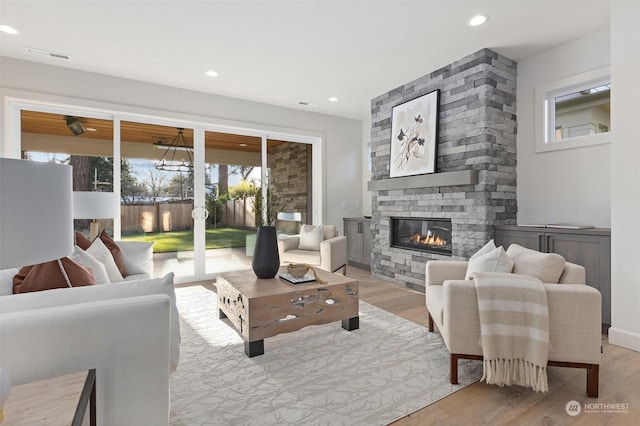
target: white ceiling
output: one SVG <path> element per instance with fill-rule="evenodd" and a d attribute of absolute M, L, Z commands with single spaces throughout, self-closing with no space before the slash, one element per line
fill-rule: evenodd
<path fill-rule="evenodd" d="M 0 24 L 11 25 L 21 32 L 15 36 L 0 33 L 0 55 L 266 103 L 362 120 L 369 115 L 370 99 L 485 47 L 490 48 L 516 61 L 609 26 L 609 0 L 538 0 L 464 1 L 453 0 L 393 1 L 361 0 L 325 1 L 319 0 L 277 1 L 263 0 L 191 1 L 114 1 L 0 0 Z M 70 60 L 26 53 L 25 46 L 70 55 Z M 488 14 L 489 21 L 481 27 L 471 28 L 465 22 L 476 13 Z M 214 79 L 203 74 L 211 68 L 220 75 Z M 300 107 L 298 101 L 316 103 L 316 107 Z M 328 101 L 331 95 L 341 99 L 334 103 Z"/>

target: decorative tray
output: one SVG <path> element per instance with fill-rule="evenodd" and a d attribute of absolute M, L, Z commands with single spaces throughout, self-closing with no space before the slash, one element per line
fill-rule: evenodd
<path fill-rule="evenodd" d="M 292 276 L 293 275 L 286 273 L 282 273 L 284 274 L 279 274 L 279 277 L 293 284 L 298 284 L 316 281 L 315 277 L 309 274 L 307 274 L 300 278 L 296 278 Z"/>

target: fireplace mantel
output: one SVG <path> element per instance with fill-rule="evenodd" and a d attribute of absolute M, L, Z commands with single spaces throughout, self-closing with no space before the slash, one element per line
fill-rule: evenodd
<path fill-rule="evenodd" d="M 374 180 L 368 182 L 368 191 L 374 191 L 434 187 L 461 185 L 474 185 L 478 183 L 478 170 L 463 170 L 438 173 L 394 178 Z"/>

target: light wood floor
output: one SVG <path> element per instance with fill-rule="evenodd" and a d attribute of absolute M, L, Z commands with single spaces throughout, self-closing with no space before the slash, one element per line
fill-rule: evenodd
<path fill-rule="evenodd" d="M 599 398 L 595 399 L 586 396 L 586 371 L 581 369 L 549 367 L 550 382 L 556 384 L 546 393 L 538 393 L 519 386 L 501 387 L 478 382 L 393 423 L 393 426 L 460 425 L 640 425 L 640 353 L 608 344 L 603 335 L 604 352 L 600 368 L 600 379 Z M 360 299 L 427 327 L 427 313 L 423 294 L 404 287 L 374 278 L 368 272 L 349 266 L 348 275 L 359 279 Z M 567 415 L 566 404 L 573 400 L 578 401 L 584 409 L 584 404 L 628 404 L 626 413 L 607 412 L 602 406 L 592 406 L 592 412 L 584 412 L 574 417 Z"/>

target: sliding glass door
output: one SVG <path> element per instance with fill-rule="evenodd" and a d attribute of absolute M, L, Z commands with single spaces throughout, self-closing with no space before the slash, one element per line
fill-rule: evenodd
<path fill-rule="evenodd" d="M 154 276 L 159 277 L 169 272 L 176 273 L 176 282 L 211 279 L 220 272 L 250 268 L 256 229 L 263 223 L 261 212 L 263 206 L 268 210 L 268 224 L 278 226 L 277 213 L 294 213 L 301 223 L 311 223 L 321 208 L 316 189 L 320 188 L 317 171 L 313 167 L 315 153 L 320 151 L 315 139 L 285 135 L 270 138 L 261 132 L 227 128 L 154 117 L 110 113 L 62 106 L 16 103 L 8 106 L 20 142 L 15 152 L 31 160 L 63 162 L 74 166 L 74 192 L 91 194 L 86 204 L 94 210 L 76 219 L 76 229 L 90 237 L 97 230 L 105 230 L 116 239 L 154 241 Z M 97 192 L 106 203 L 92 201 Z M 283 233 L 296 232 L 289 227 Z"/>

